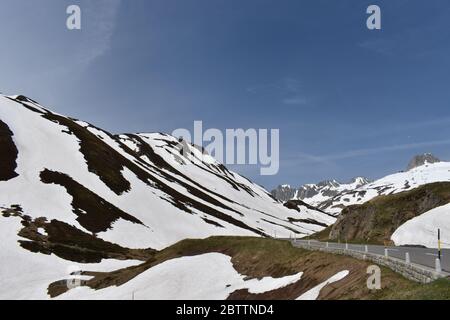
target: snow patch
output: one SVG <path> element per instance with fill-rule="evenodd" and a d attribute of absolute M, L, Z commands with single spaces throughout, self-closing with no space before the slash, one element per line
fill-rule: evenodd
<path fill-rule="evenodd" d="M 403 224 L 392 234 L 391 238 L 396 245 L 422 245 L 431 248 L 438 248 L 438 243 L 437 238 L 438 228 L 441 229 L 441 244 L 442 248 L 450 248 L 450 204 L 449 204 L 435 208 L 407 221 Z"/>
<path fill-rule="evenodd" d="M 319 296 L 320 292 L 323 288 L 329 284 L 339 281 L 346 277 L 349 273 L 349 271 L 348 270 L 344 270 L 334 275 L 324 282 L 318 285 L 304 293 L 295 300 L 316 300 Z"/>
<path fill-rule="evenodd" d="M 71 290 L 60 296 L 59 299 L 113 299 L 162 300 L 203 300 L 207 299 L 218 300 L 224 300 L 234 291 L 242 289 L 248 289 L 250 293 L 262 293 L 281 288 L 300 280 L 302 273 L 280 278 L 267 277 L 260 279 L 243 280 L 247 277 L 239 274 L 234 268 L 231 262 L 231 257 L 218 253 L 209 253 L 201 255 L 177 258 L 164 262 L 144 272 L 121 286 L 102 289 L 97 291 L 86 287 L 79 287 Z"/>

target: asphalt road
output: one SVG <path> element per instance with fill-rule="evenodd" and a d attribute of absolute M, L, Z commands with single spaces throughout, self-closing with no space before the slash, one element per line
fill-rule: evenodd
<path fill-rule="evenodd" d="M 436 249 L 421 248 L 415 247 L 404 247 L 392 246 L 386 247 L 378 245 L 367 245 L 369 253 L 384 255 L 385 253 L 385 247 L 388 251 L 388 255 L 399 259 L 404 260 L 407 252 L 409 253 L 411 263 L 428 267 L 434 269 L 435 267 L 435 261 L 438 255 L 438 250 Z M 450 273 L 450 249 L 441 249 L 441 267 L 443 271 Z M 348 249 L 354 251 L 365 252 L 365 244 L 348 244 Z M 344 249 L 347 245 L 344 243 L 337 243 L 329 242 L 328 244 L 329 248 L 337 248 Z M 311 246 L 325 247 L 327 243 L 313 240 L 310 241 Z M 298 246 L 302 243 L 307 243 L 308 241 L 299 239 L 297 240 L 291 241 L 294 246 Z"/>

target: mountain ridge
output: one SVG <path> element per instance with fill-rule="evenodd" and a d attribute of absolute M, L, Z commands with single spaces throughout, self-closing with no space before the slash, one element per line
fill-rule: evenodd
<path fill-rule="evenodd" d="M 363 177 L 358 177 L 351 180 L 350 183 L 343 184 L 335 180 L 325 180 L 316 184 L 307 184 L 302 186 L 297 189 L 293 189 L 290 185 L 280 185 L 275 189 L 271 191 L 272 196 L 283 202 L 298 199 L 304 201 L 313 206 L 333 214 L 338 215 L 345 206 L 364 203 L 374 197 L 380 195 L 409 189 L 423 184 L 444 181 L 449 181 L 450 175 L 445 171 L 448 163 L 442 161 L 430 153 L 424 153 L 414 156 L 409 162 L 406 171 L 401 171 L 372 181 Z M 427 172 L 442 164 L 442 177 Z M 418 183 L 415 178 L 416 175 L 421 176 L 423 181 Z M 429 180 L 426 176 L 434 176 Z"/>
<path fill-rule="evenodd" d="M 58 189 L 62 187 L 73 200 L 64 202 L 65 212 L 75 212 L 78 217 L 74 222 L 86 231 L 105 235 L 124 225 L 124 218 L 135 205 L 131 202 L 124 203 L 120 198 L 139 197 L 134 189 L 139 188 L 143 194 L 153 194 L 151 204 L 160 203 L 166 211 L 184 212 L 192 216 L 201 216 L 200 221 L 213 228 L 208 236 L 216 234 L 218 228 L 227 228 L 224 224 L 231 225 L 254 235 L 271 235 L 276 228 L 278 234 L 303 234 L 317 231 L 312 225 L 293 224 L 286 218 L 300 213 L 288 210 L 274 200 L 266 190 L 233 172 L 196 147 L 166 134 L 157 133 L 125 134 L 114 135 L 86 122 L 53 113 L 32 99 L 20 96 L 2 97 L 0 119 L 8 126 L 18 150 L 17 159 L 19 171 L 25 167 L 16 179 L 7 179 L 12 184 L 21 180 L 21 175 L 32 173 L 38 187 L 45 195 L 45 185 Z M 85 222 L 86 208 L 100 207 L 100 203 L 107 203 L 123 212 L 101 228 L 96 228 Z M 141 208 L 139 216 L 131 215 L 135 220 L 128 218 L 133 223 L 140 221 L 145 229 L 135 226 L 145 234 L 148 227 L 154 230 L 156 221 L 144 223 L 148 217 Z M 13 201 L 0 198 L 2 206 L 20 205 L 25 212 L 33 211 L 33 204 L 28 201 Z M 321 212 L 309 210 L 299 214 L 321 216 Z M 180 153 L 182 148 L 187 148 L 194 159 Z M 257 225 L 249 220 L 249 216 L 259 216 Z M 331 220 L 324 215 L 320 222 L 330 224 Z M 168 245 L 186 237 L 180 236 Z M 34 147 L 36 152 L 25 157 Z M 7 138 L 7 134 L 3 133 L 1 138 Z M 157 249 L 160 245 L 149 245 Z M 174 208 L 168 209 L 165 203 Z M 33 159 L 33 164 L 26 159 Z M 72 157 L 64 157 L 63 153 Z M 90 203 L 82 203 L 89 199 Z"/>
<path fill-rule="evenodd" d="M 291 185 L 280 185 L 271 191 L 272 196 L 281 201 L 296 200 L 303 200 L 314 206 L 320 205 L 320 203 L 343 192 L 352 190 L 371 181 L 367 178 L 360 176 L 353 178 L 348 182 L 340 182 L 334 179 L 321 181 L 315 184 L 305 184 L 297 188 L 292 188 Z"/>

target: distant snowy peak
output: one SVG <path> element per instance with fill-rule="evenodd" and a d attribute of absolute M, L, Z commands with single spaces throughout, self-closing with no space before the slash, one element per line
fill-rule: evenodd
<path fill-rule="evenodd" d="M 343 208 L 350 205 L 361 204 L 372 199 L 377 196 L 392 194 L 413 189 L 425 184 L 429 183 L 450 181 L 450 162 L 443 162 L 429 152 L 413 157 L 408 166 L 408 170 L 389 175 L 373 182 L 366 178 L 362 177 L 353 178 L 349 183 L 340 183 L 335 180 L 327 180 L 314 184 L 307 184 L 296 189 L 286 186 L 280 186 L 272 191 L 272 196 L 279 200 L 284 202 L 297 199 L 305 202 L 321 210 L 336 216 L 341 212 Z"/>
<path fill-rule="evenodd" d="M 272 196 L 276 199 L 280 201 L 285 202 L 291 199 L 293 199 L 296 194 L 296 189 L 292 188 L 290 185 L 284 184 L 286 185 L 280 185 L 275 189 L 271 191 Z"/>
<path fill-rule="evenodd" d="M 441 162 L 441 160 L 430 153 L 425 153 L 423 154 L 417 155 L 412 158 L 409 163 L 407 167 L 407 171 L 418 167 L 426 164 L 430 164 L 434 163 Z"/>
<path fill-rule="evenodd" d="M 446 182 L 450 181 L 450 162 L 439 162 L 429 163 L 426 161 L 421 165 L 413 168 L 408 171 L 395 173 L 382 178 L 370 183 L 364 185 L 353 190 L 341 193 L 324 202 L 317 206 L 320 209 L 335 215 L 339 214 L 343 208 L 350 205 L 361 204 L 370 200 L 380 195 L 388 195 L 410 190 L 414 189 L 420 186 L 436 182 Z"/>
<path fill-rule="evenodd" d="M 294 200 L 296 199 L 304 201 L 311 205 L 316 206 L 343 192 L 350 191 L 360 187 L 370 182 L 370 180 L 364 177 L 357 177 L 346 183 L 339 182 L 336 180 L 325 180 L 315 184 L 306 184 L 296 189 L 291 188 L 289 185 L 283 185 L 278 187 L 272 191 L 272 195 L 277 199 L 284 202 L 290 200 Z"/>

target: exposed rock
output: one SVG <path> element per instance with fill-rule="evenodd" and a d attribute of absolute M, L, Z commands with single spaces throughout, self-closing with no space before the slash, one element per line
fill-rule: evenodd
<path fill-rule="evenodd" d="M 7 181 L 13 178 L 18 176 L 15 170 L 17 166 L 16 159 L 18 155 L 18 151 L 16 147 L 12 138 L 13 134 L 9 128 L 5 123 L 0 120 L 0 181 Z"/>
<path fill-rule="evenodd" d="M 344 192 L 351 191 L 364 185 L 371 182 L 369 179 L 362 177 L 357 177 L 346 183 L 341 183 L 335 180 L 325 180 L 315 184 L 306 184 L 296 189 L 293 188 L 289 185 L 281 185 L 272 191 L 272 195 L 277 199 L 284 202 L 294 199 L 302 200 L 314 206 L 318 206 L 322 203 Z M 320 196 L 316 199 L 311 199 L 316 196 Z"/>
<path fill-rule="evenodd" d="M 272 190 L 271 193 L 274 198 L 283 202 L 287 201 L 291 199 L 295 196 L 296 190 L 290 187 L 292 186 L 289 185 L 279 185 L 276 189 Z"/>
<path fill-rule="evenodd" d="M 423 165 L 429 163 L 435 163 L 440 162 L 442 161 L 430 153 L 425 153 L 423 154 L 414 156 L 410 161 L 407 167 L 407 171 L 411 170 L 412 169 Z"/>

